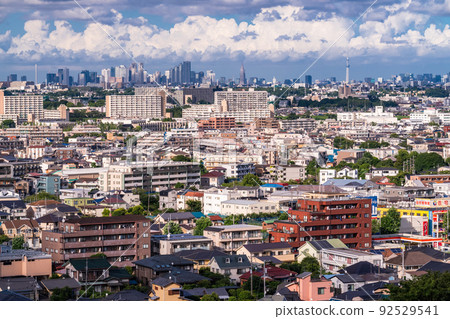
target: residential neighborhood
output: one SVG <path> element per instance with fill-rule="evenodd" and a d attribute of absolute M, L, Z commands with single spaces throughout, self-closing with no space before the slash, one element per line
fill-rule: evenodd
<path fill-rule="evenodd" d="M 390 6 L 362 1 L 234 1 L 192 2 L 104 1 L 76 1 L 25 1 L 16 17 L 0 2 L 0 58 L 5 58 L 0 73 L 0 301 L 123 301 L 170 302 L 213 301 L 220 305 L 234 301 L 310 302 L 315 301 L 450 301 L 450 75 L 443 60 L 420 64 L 424 55 L 433 50 L 446 58 L 449 26 L 445 24 L 448 0 L 427 5 L 408 0 Z M 439 20 L 426 28 L 427 14 L 422 7 L 439 12 Z M 392 45 L 399 63 L 392 62 L 383 48 Z M 417 57 L 407 57 L 409 46 L 419 45 Z M 391 17 L 391 13 L 411 8 L 407 15 Z M 373 51 L 383 56 L 373 57 L 369 46 L 382 41 Z M 446 2 L 445 10 L 435 9 Z"/>

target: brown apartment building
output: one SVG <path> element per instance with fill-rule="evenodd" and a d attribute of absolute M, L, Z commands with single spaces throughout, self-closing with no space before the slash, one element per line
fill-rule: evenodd
<path fill-rule="evenodd" d="M 370 249 L 372 240 L 371 229 L 371 199 L 347 198 L 339 199 L 302 199 L 298 200 L 298 210 L 288 212 L 291 220 L 275 221 L 273 228 L 270 232 L 270 242 L 288 242 L 295 250 L 308 241 L 316 240 L 339 239 L 350 248 L 363 249 Z"/>
<path fill-rule="evenodd" d="M 150 257 L 150 220 L 143 216 L 133 215 L 127 215 L 125 216 L 103 217 L 94 217 L 68 220 L 60 223 L 58 230 L 44 230 L 42 233 L 42 250 L 52 256 L 53 262 L 62 263 L 72 258 L 86 258 L 98 253 L 102 253 L 106 255 L 109 262 L 116 262 L 115 266 L 121 267 L 126 266 L 133 266 L 132 261 L 138 260 Z"/>
<path fill-rule="evenodd" d="M 210 118 L 204 120 L 200 120 L 198 123 L 199 128 L 204 129 L 228 129 L 236 127 L 235 118 L 213 117 Z"/>

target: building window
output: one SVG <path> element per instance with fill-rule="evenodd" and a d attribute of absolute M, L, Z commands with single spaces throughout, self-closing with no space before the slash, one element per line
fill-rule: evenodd
<path fill-rule="evenodd" d="M 148 244 L 143 244 L 143 248 L 145 249 L 148 248 Z"/>
<path fill-rule="evenodd" d="M 320 287 L 319 289 L 318 287 L 318 295 L 324 295 L 325 291 L 325 288 L 324 287 Z"/>
<path fill-rule="evenodd" d="M 144 233 L 143 236 L 145 238 L 147 238 L 149 236 L 148 233 Z"/>

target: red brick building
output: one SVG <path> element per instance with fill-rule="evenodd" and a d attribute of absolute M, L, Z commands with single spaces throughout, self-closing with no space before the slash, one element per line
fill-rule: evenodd
<path fill-rule="evenodd" d="M 121 267 L 126 266 L 133 266 L 132 261 L 138 260 L 150 257 L 150 220 L 143 216 L 133 215 L 126 215 L 124 216 L 81 218 L 69 220 L 61 223 L 59 229 L 51 231 L 47 230 L 42 231 L 42 251 L 52 255 L 52 262 L 62 263 L 72 258 L 86 258 L 98 253 L 102 253 L 106 255 L 108 261 L 112 263 L 116 261 L 115 266 Z"/>
<path fill-rule="evenodd" d="M 283 221 L 275 221 L 273 229 L 269 232 L 270 236 L 270 242 L 287 242 L 294 248 L 298 248 L 307 241 L 316 240 L 323 240 L 336 238 L 342 240 L 349 248 L 365 249 L 370 248 L 372 240 L 371 233 L 371 199 L 354 199 L 344 198 L 342 199 L 307 199 L 298 201 L 298 210 L 289 212 L 292 219 Z"/>

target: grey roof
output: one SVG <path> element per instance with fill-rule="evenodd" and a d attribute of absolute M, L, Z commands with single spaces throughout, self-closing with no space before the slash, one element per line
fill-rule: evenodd
<path fill-rule="evenodd" d="M 26 206 L 23 200 L 4 200 L 0 201 L 0 207 L 7 207 L 10 209 L 26 209 Z"/>
<path fill-rule="evenodd" d="M 183 290 L 183 296 L 187 297 L 192 296 L 202 297 L 202 296 L 206 295 L 210 295 L 215 292 L 218 296 L 220 300 L 225 300 L 229 299 L 229 295 L 226 289 L 222 287 L 218 288 L 196 288 L 187 290 Z"/>
<path fill-rule="evenodd" d="M 307 277 L 312 275 L 312 273 L 310 272 L 304 272 L 300 274 L 295 277 L 302 279 L 303 279 Z"/>
<path fill-rule="evenodd" d="M 76 280 L 72 278 L 62 278 L 60 279 L 53 279 L 43 280 L 40 282 L 42 286 L 49 290 L 53 290 L 57 288 L 61 289 L 65 287 L 68 287 L 72 289 L 76 289 L 81 287 L 80 283 Z"/>
<path fill-rule="evenodd" d="M 345 283 L 351 283 L 360 282 L 364 282 L 364 279 L 360 277 L 361 276 L 355 274 L 351 275 L 347 274 L 343 273 L 345 274 L 338 274 L 334 277 L 336 278 L 342 282 Z"/>
<path fill-rule="evenodd" d="M 249 268 L 251 265 L 246 255 L 230 255 L 226 256 L 216 256 L 213 258 L 221 269 L 238 268 Z"/>
<path fill-rule="evenodd" d="M 180 269 L 173 267 L 171 271 L 169 272 L 162 273 L 160 276 L 167 279 L 171 280 L 175 283 L 183 285 L 184 284 L 195 283 L 204 280 L 212 280 L 208 278 L 193 272 L 188 271 Z"/>
<path fill-rule="evenodd" d="M 34 250 L 16 249 L 18 250 L 13 249 L 8 252 L 3 252 L 5 253 L 0 254 L 0 261 L 16 260 L 20 260 L 25 256 L 26 256 L 28 260 L 43 259 L 51 259 L 51 255 L 38 251 Z"/>
<path fill-rule="evenodd" d="M 4 290 L 6 291 L 0 291 L 0 301 L 32 301 L 32 300 L 24 296 L 9 290 Z"/>
<path fill-rule="evenodd" d="M 213 258 L 215 256 L 228 256 L 228 254 L 222 251 L 218 250 L 194 249 L 196 250 L 186 250 L 180 251 L 174 254 L 176 256 L 182 257 L 191 260 L 209 260 Z"/>
<path fill-rule="evenodd" d="M 171 234 L 170 237 L 167 235 L 153 235 L 151 238 L 152 241 L 158 241 L 156 242 L 163 241 L 171 241 L 188 240 L 186 241 L 193 240 L 201 239 L 208 240 L 212 240 L 207 237 L 203 236 L 198 236 L 190 234 Z"/>
<path fill-rule="evenodd" d="M 36 289 L 41 290 L 41 288 L 33 277 L 16 277 L 14 278 L 4 278 L 0 279 L 0 286 L 1 290 L 9 290 L 17 292 L 26 292 L 33 291 Z"/>
<path fill-rule="evenodd" d="M 272 263 L 276 265 L 276 264 L 280 264 L 284 263 L 275 257 L 273 256 L 259 256 L 261 257 L 256 257 L 260 260 L 264 262 Z"/>
<path fill-rule="evenodd" d="M 435 271 L 442 272 L 442 273 L 447 271 L 450 272 L 450 264 L 442 262 L 434 261 L 429 261 L 429 262 L 425 264 L 425 265 L 418 269 L 418 271 Z"/>
<path fill-rule="evenodd" d="M 286 296 L 285 296 L 280 293 L 276 293 L 275 295 L 268 295 L 258 300 L 259 301 L 287 301 L 287 300 Z"/>
<path fill-rule="evenodd" d="M 104 298 L 104 300 L 111 301 L 148 301 L 150 298 L 147 294 L 140 292 L 136 290 L 123 290 L 108 296 Z"/>
<path fill-rule="evenodd" d="M 381 268 L 369 262 L 365 261 L 362 261 L 345 268 L 345 272 L 344 270 L 339 270 L 340 273 L 348 273 L 352 275 L 355 274 L 361 275 L 370 274 L 375 274 L 382 273 L 386 274 L 390 273 L 394 273 L 396 271 L 385 268 Z"/>
<path fill-rule="evenodd" d="M 291 249 L 291 246 L 286 242 L 277 242 L 273 243 L 267 243 L 251 244 L 243 245 L 243 247 L 249 251 L 251 253 L 257 253 L 273 249 Z"/>
<path fill-rule="evenodd" d="M 315 249 L 319 251 L 323 249 L 327 249 L 334 248 L 328 241 L 324 240 L 320 240 L 316 241 L 311 241 L 309 242 Z"/>
<path fill-rule="evenodd" d="M 166 287 L 171 284 L 174 283 L 173 280 L 166 278 L 162 277 L 158 277 L 153 280 L 152 279 L 152 284 L 163 287 Z"/>
<path fill-rule="evenodd" d="M 172 267 L 192 265 L 195 264 L 191 261 L 174 255 L 160 255 L 147 258 L 136 261 L 133 261 L 134 264 L 147 268 L 150 268 L 154 270 L 163 272 L 168 271 L 172 269 Z"/>
<path fill-rule="evenodd" d="M 177 213 L 165 213 L 161 214 L 161 217 L 165 220 L 176 220 L 189 219 L 193 219 L 195 218 L 193 214 L 190 212 L 179 212 Z"/>

